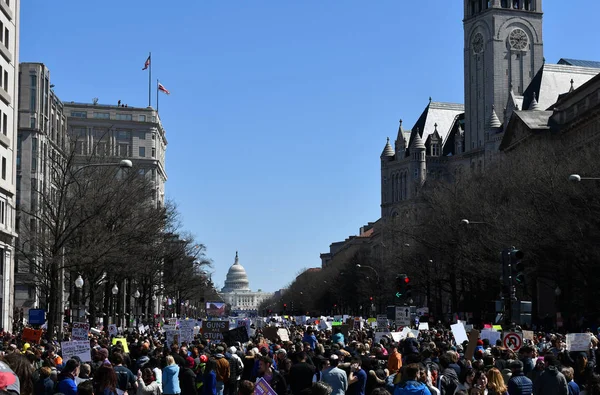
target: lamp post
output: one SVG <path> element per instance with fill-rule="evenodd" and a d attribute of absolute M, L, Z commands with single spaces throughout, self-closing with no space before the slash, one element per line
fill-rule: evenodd
<path fill-rule="evenodd" d="M 119 289 L 116 283 L 113 286 L 111 291 L 113 296 L 113 323 L 118 326 L 117 319 L 117 295 L 119 291 Z"/>
<path fill-rule="evenodd" d="M 77 298 L 77 322 L 81 321 L 80 320 L 80 316 L 81 298 L 81 290 L 84 284 L 84 280 L 82 278 L 80 274 L 75 281 L 76 292 Z"/>
<path fill-rule="evenodd" d="M 133 315 L 134 313 L 134 317 L 137 321 L 137 318 L 135 318 L 139 315 L 138 312 L 138 300 L 140 296 L 140 294 L 139 290 L 136 289 L 135 293 L 133 295 L 135 301 L 134 306 L 134 310 Z"/>

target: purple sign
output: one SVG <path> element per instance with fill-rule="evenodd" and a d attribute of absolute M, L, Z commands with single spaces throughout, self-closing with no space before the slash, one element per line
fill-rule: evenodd
<path fill-rule="evenodd" d="M 258 395 L 278 395 L 264 378 L 260 378 L 256 381 L 255 386 L 255 394 Z"/>

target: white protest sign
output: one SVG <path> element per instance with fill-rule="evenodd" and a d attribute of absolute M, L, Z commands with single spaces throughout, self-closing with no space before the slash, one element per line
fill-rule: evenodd
<path fill-rule="evenodd" d="M 502 337 L 502 333 L 494 330 L 489 330 L 485 329 L 481 331 L 480 336 L 481 340 L 488 339 L 490 344 L 490 345 L 495 346 L 497 341 L 501 339 Z"/>
<path fill-rule="evenodd" d="M 172 344 L 176 344 L 179 345 L 181 341 L 181 334 L 179 330 L 168 330 L 170 331 L 166 331 L 166 341 L 167 347 L 169 347 L 170 348 Z"/>
<path fill-rule="evenodd" d="M 590 348 L 591 337 L 591 333 L 572 333 L 568 334 L 567 333 L 566 344 L 568 351 L 584 352 L 588 352 Z"/>
<path fill-rule="evenodd" d="M 180 342 L 192 343 L 194 339 L 194 328 L 197 322 L 196 320 L 183 320 L 179 322 L 180 330 Z"/>
<path fill-rule="evenodd" d="M 62 356 L 65 361 L 70 359 L 75 356 L 79 357 L 83 362 L 91 362 L 90 347 L 90 343 L 86 340 L 84 341 L 75 341 L 61 342 Z"/>
<path fill-rule="evenodd" d="M 88 339 L 88 335 L 90 327 L 88 323 L 76 322 L 73 323 L 72 334 L 72 340 L 79 341 L 87 341 Z"/>
<path fill-rule="evenodd" d="M 459 323 L 451 325 L 451 330 L 454 336 L 455 340 L 457 344 L 461 344 L 466 341 L 468 341 L 468 337 L 464 326 L 462 323 Z"/>
<path fill-rule="evenodd" d="M 418 329 L 419 331 L 421 330 L 425 330 L 425 331 L 429 330 L 429 324 L 426 322 L 421 322 L 423 323 L 419 323 Z"/>
<path fill-rule="evenodd" d="M 108 328 L 109 336 L 117 336 L 118 334 L 118 330 L 116 324 L 110 324 Z"/>
<path fill-rule="evenodd" d="M 387 336 L 391 336 L 390 332 L 386 330 L 380 330 L 382 331 L 377 330 L 379 331 L 374 332 L 374 335 L 375 343 L 380 343 L 382 338 L 387 335 Z"/>

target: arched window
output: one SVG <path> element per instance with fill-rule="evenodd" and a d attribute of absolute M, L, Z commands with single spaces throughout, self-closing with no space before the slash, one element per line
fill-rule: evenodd
<path fill-rule="evenodd" d="M 403 175 L 403 184 L 404 191 L 403 189 L 404 199 L 408 199 L 407 190 L 407 171 L 405 171 Z"/>
<path fill-rule="evenodd" d="M 403 191 L 403 186 L 404 182 L 402 174 L 400 174 L 399 181 L 399 185 L 400 193 L 399 200 L 404 200 Z"/>
<path fill-rule="evenodd" d="M 391 187 L 392 191 L 391 201 L 394 202 L 395 200 L 396 183 L 396 179 L 395 175 L 392 175 L 391 179 L 392 189 Z"/>

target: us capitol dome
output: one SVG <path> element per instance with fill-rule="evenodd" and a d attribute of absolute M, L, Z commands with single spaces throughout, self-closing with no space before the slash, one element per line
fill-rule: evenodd
<path fill-rule="evenodd" d="M 245 269 L 239 262 L 239 257 L 237 251 L 234 263 L 230 268 L 226 276 L 225 282 L 220 294 L 224 301 L 230 305 L 232 312 L 254 314 L 258 313 L 258 307 L 262 301 L 272 296 L 273 293 L 263 292 L 259 289 L 256 293 L 251 291 L 249 284 L 248 276 Z"/>

